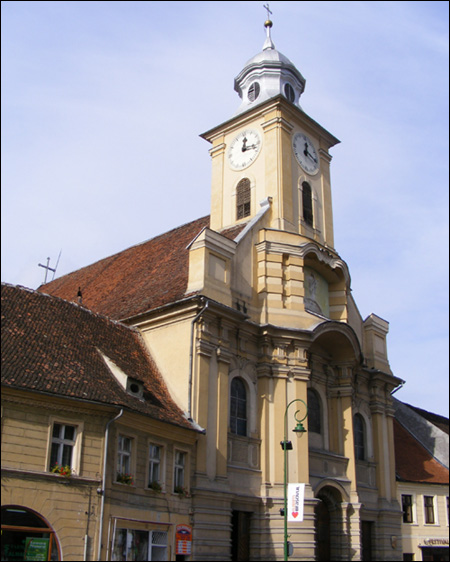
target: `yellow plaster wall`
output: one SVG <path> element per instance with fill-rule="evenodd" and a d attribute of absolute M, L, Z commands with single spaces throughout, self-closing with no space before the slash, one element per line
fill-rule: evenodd
<path fill-rule="evenodd" d="M 190 358 L 191 324 L 194 316 L 190 318 L 172 319 L 153 325 L 143 326 L 141 332 L 149 351 L 165 381 L 172 397 L 180 408 L 187 413 L 188 407 L 188 378 Z"/>

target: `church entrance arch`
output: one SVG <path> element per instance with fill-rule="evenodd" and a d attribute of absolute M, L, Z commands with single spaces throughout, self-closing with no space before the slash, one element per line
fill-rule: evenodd
<path fill-rule="evenodd" d="M 339 490 L 330 486 L 326 486 L 317 493 L 316 497 L 319 501 L 315 507 L 315 560 L 320 561 L 330 561 L 342 559 L 342 541 L 343 535 L 342 520 L 342 496 Z"/>
<path fill-rule="evenodd" d="M 1 507 L 1 529 L 2 533 L 1 550 L 1 561 L 8 561 L 47 560 L 56 561 L 60 560 L 58 542 L 55 531 L 51 527 L 47 521 L 38 513 L 25 507 L 13 505 L 10 505 Z"/>

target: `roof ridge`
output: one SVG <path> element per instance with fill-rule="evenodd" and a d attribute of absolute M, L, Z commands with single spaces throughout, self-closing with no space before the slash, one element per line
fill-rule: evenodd
<path fill-rule="evenodd" d="M 58 281 L 88 268 L 92 268 L 93 266 L 101 264 L 103 262 L 108 262 L 108 267 L 117 258 L 126 252 L 144 245 L 175 232 L 195 223 L 196 222 L 204 221 L 211 216 L 209 214 L 204 216 L 187 222 L 162 233 L 156 235 L 144 241 L 134 244 L 103 258 L 69 272 L 46 283 L 40 285 L 37 289 L 39 292 L 43 288 L 50 285 L 55 281 Z"/>

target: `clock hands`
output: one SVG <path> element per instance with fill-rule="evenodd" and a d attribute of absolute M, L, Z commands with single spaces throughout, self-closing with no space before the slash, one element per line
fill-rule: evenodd
<path fill-rule="evenodd" d="M 241 150 L 243 152 L 244 152 L 251 149 L 256 149 L 257 147 L 257 145 L 255 144 L 247 146 L 247 139 L 245 136 L 243 140 L 243 144 Z"/>
<path fill-rule="evenodd" d="M 310 158 L 312 160 L 317 164 L 317 160 L 308 150 L 308 143 L 305 142 L 305 147 L 303 152 L 305 156 Z"/>

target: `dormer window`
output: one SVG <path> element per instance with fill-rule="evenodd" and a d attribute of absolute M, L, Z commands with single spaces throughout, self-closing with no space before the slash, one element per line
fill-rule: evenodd
<path fill-rule="evenodd" d="M 248 178 L 244 178 L 238 182 L 236 193 L 237 191 L 237 210 L 236 214 L 237 220 L 250 216 L 251 208 L 251 196 L 250 181 Z"/>
<path fill-rule="evenodd" d="M 140 399 L 143 399 L 143 384 L 140 382 L 128 377 L 127 380 L 127 388 L 126 388 L 128 393 L 133 396 Z"/>

